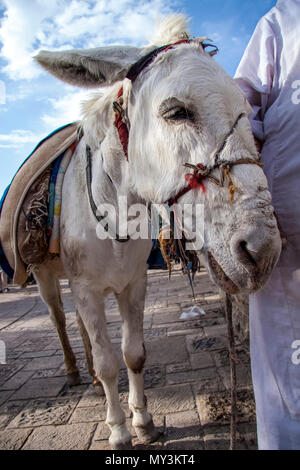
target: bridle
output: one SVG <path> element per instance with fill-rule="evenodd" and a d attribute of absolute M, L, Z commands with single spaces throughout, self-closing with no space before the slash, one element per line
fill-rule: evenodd
<path fill-rule="evenodd" d="M 247 114 L 241 113 L 237 118 L 230 130 L 226 135 L 213 157 L 213 166 L 207 167 L 200 163 L 196 164 L 186 163 L 182 166 L 192 169 L 194 173 L 189 173 L 184 175 L 185 181 L 189 183 L 173 197 L 165 202 L 170 206 L 176 204 L 181 197 L 192 189 L 201 188 L 204 193 L 206 189 L 202 181 L 206 179 L 223 188 L 226 179 L 227 180 L 230 203 L 233 203 L 234 194 L 237 188 L 232 181 L 230 174 L 231 168 L 236 165 L 243 164 L 254 164 L 263 167 L 258 155 L 256 159 L 249 158 L 245 158 L 233 161 L 226 160 L 226 161 L 220 159 L 221 154 L 225 147 L 230 137 L 234 132 L 239 122 Z M 115 114 L 115 119 L 114 124 L 117 130 L 126 160 L 128 161 L 128 152 L 129 130 L 126 122 L 125 111 L 123 107 L 123 85 L 119 90 L 116 101 L 113 102 L 113 107 Z M 174 43 L 159 47 L 144 56 L 131 66 L 125 78 L 129 79 L 133 83 L 144 69 L 149 66 L 160 53 L 165 52 L 179 44 L 195 42 L 197 39 L 190 39 L 186 38 Z M 97 220 L 101 223 L 104 217 L 98 214 L 97 207 L 93 198 L 91 188 L 92 175 L 91 170 L 91 149 L 87 144 L 86 149 L 87 161 L 86 174 L 89 200 L 91 208 Z M 214 49 L 208 53 L 213 56 L 218 50 L 217 46 L 207 43 L 203 43 L 203 39 L 198 39 L 198 43 L 205 50 L 208 46 Z M 115 237 L 118 242 L 126 242 L 131 238 L 122 238 L 116 233 Z M 220 172 L 220 179 L 215 178 L 211 173 L 218 168 Z M 107 223 L 104 229 L 108 231 Z"/>
<path fill-rule="evenodd" d="M 191 190 L 200 187 L 204 193 L 206 191 L 205 187 L 203 183 L 203 179 L 207 179 L 216 185 L 223 188 L 224 186 L 225 180 L 227 180 L 230 203 L 233 203 L 234 194 L 237 188 L 233 182 L 230 175 L 230 171 L 233 166 L 243 164 L 255 164 L 261 167 L 265 166 L 259 160 L 259 155 L 258 159 L 244 158 L 233 161 L 227 160 L 220 160 L 219 158 L 227 143 L 229 138 L 233 133 L 239 121 L 244 117 L 246 117 L 246 113 L 241 113 L 237 118 L 230 130 L 224 138 L 222 143 L 215 153 L 213 157 L 214 164 L 210 167 L 205 166 L 200 163 L 196 164 L 186 163 L 183 166 L 194 170 L 193 173 L 189 173 L 185 175 L 185 179 L 189 184 L 180 191 L 174 198 L 170 198 L 167 202 L 169 206 L 177 203 L 178 199 Z M 210 174 L 219 167 L 220 174 L 220 178 L 219 180 Z"/>

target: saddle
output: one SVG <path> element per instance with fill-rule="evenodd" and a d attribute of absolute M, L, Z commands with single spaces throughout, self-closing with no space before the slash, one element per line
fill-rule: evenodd
<path fill-rule="evenodd" d="M 28 276 L 27 267 L 30 262 L 42 262 L 48 251 L 48 241 L 43 229 L 45 225 L 45 217 L 49 217 L 47 212 L 49 200 L 48 190 L 52 166 L 57 158 L 78 141 L 78 123 L 76 122 L 59 129 L 41 141 L 30 155 L 24 162 L 14 177 L 2 201 L 0 224 L 0 240 L 2 251 L 1 261 L 5 260 L 6 264 L 11 267 L 14 283 L 22 285 L 26 282 Z M 30 230 L 30 224 L 34 223 L 34 230 Z M 33 221 L 32 213 L 36 215 Z M 30 215 L 28 211 L 30 205 Z M 35 204 L 31 203 L 33 199 Z"/>

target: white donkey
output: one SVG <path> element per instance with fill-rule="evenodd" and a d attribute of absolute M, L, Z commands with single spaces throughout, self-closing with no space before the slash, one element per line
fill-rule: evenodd
<path fill-rule="evenodd" d="M 129 406 L 133 414 L 133 424 L 140 439 L 145 442 L 153 441 L 159 437 L 147 408 L 144 394 L 143 367 L 146 357 L 143 336 L 143 315 L 146 285 L 146 262 L 151 246 L 151 240 L 131 239 L 122 243 L 116 239 L 99 240 L 96 231 L 101 216 L 95 212 L 100 204 L 109 202 L 117 207 L 117 196 L 126 196 L 129 203 L 176 203 L 177 208 L 186 203 L 203 204 L 205 209 L 204 240 L 203 250 L 211 276 L 216 283 L 229 292 L 254 292 L 265 283 L 278 259 L 281 244 L 265 176 L 257 161 L 258 157 L 247 116 L 251 111 L 244 95 L 235 83 L 204 49 L 202 39 L 187 40 L 187 25 L 183 17 L 176 15 L 164 20 L 151 44 L 143 48 L 114 46 L 81 51 L 40 52 L 36 60 L 48 71 L 62 80 L 81 87 L 96 87 L 112 85 L 104 95 L 96 95 L 84 105 L 83 135 L 65 175 L 61 221 L 61 267 L 55 262 L 41 264 L 35 274 L 43 297 L 53 315 L 59 318 L 62 314 L 57 276 L 64 270 L 70 281 L 77 311 L 91 344 L 95 375 L 103 384 L 108 406 L 106 421 L 111 431 L 110 444 L 113 449 L 127 448 L 132 443 L 118 395 L 119 361 L 112 347 L 105 324 L 104 297 L 113 291 L 118 301 L 123 323 L 122 349 L 129 376 Z"/>

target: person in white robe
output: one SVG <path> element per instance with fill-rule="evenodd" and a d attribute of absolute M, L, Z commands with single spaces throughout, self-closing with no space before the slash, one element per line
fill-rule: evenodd
<path fill-rule="evenodd" d="M 234 77 L 245 93 L 253 109 L 250 119 L 254 135 L 262 145 L 261 156 L 278 220 L 287 241 L 286 245 L 282 250 L 280 259 L 267 284 L 262 290 L 250 296 L 250 345 L 252 376 L 256 403 L 258 443 L 259 449 L 270 450 L 289 449 L 300 449 L 300 0 L 279 0 L 273 8 L 259 21 Z"/>

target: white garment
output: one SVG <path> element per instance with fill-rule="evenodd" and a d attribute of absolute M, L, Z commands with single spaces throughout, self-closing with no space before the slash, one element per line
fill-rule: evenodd
<path fill-rule="evenodd" d="M 300 0 L 280 0 L 259 22 L 244 54 L 235 76 L 240 86 L 245 92 L 254 112 L 251 118 L 253 132 L 256 137 L 264 142 L 262 150 L 262 160 L 272 196 L 272 201 L 283 231 L 287 237 L 288 243 L 266 287 L 259 292 L 250 296 L 250 335 L 252 372 L 256 403 L 259 449 L 300 449 L 300 284 L 299 280 L 300 260 Z"/>

